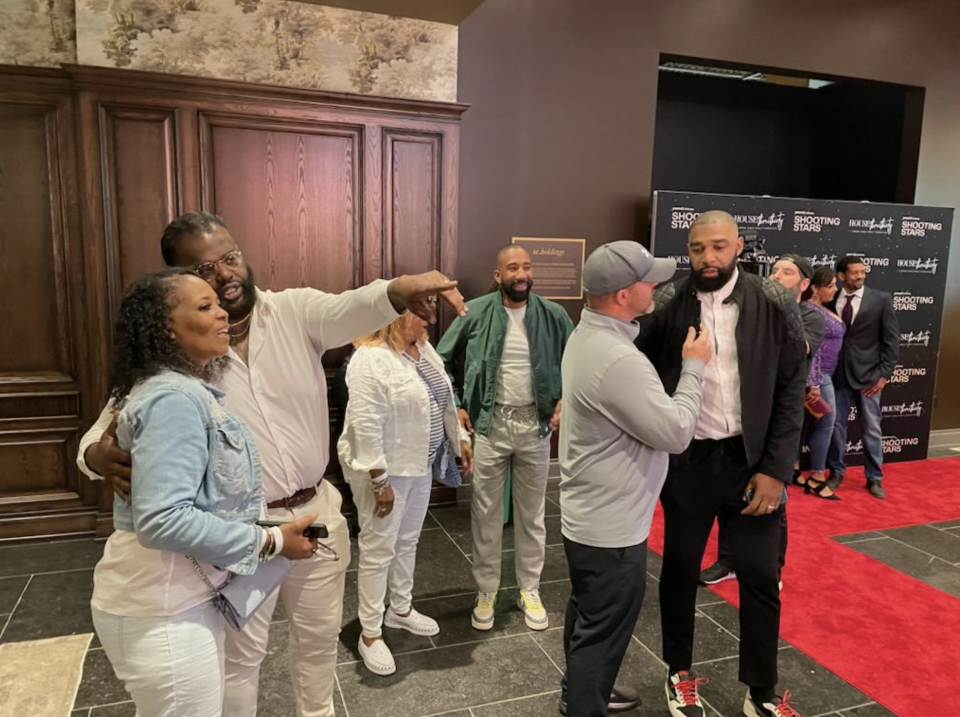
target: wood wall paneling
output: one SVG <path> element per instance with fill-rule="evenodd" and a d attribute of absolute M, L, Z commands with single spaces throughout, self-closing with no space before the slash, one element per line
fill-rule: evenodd
<path fill-rule="evenodd" d="M 418 134 L 385 129 L 383 143 L 384 219 L 382 276 L 388 277 L 424 271 L 429 268 L 440 268 L 441 262 L 440 228 L 442 147 L 442 138 L 435 134 Z"/>
<path fill-rule="evenodd" d="M 269 289 L 310 286 L 337 293 L 362 285 L 363 243 L 361 230 L 362 128 L 347 124 L 326 123 L 306 124 L 302 122 L 256 117 L 226 117 L 201 112 L 201 182 L 205 208 L 224 217 L 255 274 L 258 286 Z"/>
<path fill-rule="evenodd" d="M 52 430 L 0 431 L 0 475 L 3 479 L 0 489 L 0 514 L 27 504 L 35 509 L 61 507 L 64 502 L 80 504 L 81 498 L 78 479 L 74 464 L 78 441 L 76 429 Z"/>
<path fill-rule="evenodd" d="M 0 107 L 0 215 L 5 219 L 0 224 L 0 337 L 0 384 L 70 381 L 72 344 L 68 329 L 69 324 L 61 188 L 57 180 L 58 142 L 56 123 L 57 105 L 4 103 Z"/>
<path fill-rule="evenodd" d="M 108 486 L 79 476 L 73 461 L 80 432 L 98 415 L 106 396 L 113 322 L 122 292 L 137 275 L 163 265 L 158 242 L 163 227 L 179 213 L 202 208 L 224 217 L 263 289 L 310 286 L 337 293 L 383 277 L 438 268 L 452 274 L 456 255 L 457 158 L 459 119 L 466 106 L 375 98 L 70 65 L 61 71 L 0 67 L 0 251 L 0 331 L 6 340 L 0 346 L 0 541 L 41 535 L 110 533 L 112 496 Z M 343 352 L 331 351 L 323 359 L 329 377 L 342 361 Z M 326 476 L 347 493 L 334 456 Z M 435 486 L 434 503 L 452 501 L 453 490 Z M 333 409 L 331 417 L 334 444 L 341 416 Z"/>
<path fill-rule="evenodd" d="M 74 153 L 72 104 L 61 77 L 50 71 L 26 71 L 21 78 L 0 73 L 0 237 L 0 474 L 0 540 L 27 535 L 45 535 L 94 529 L 97 492 L 81 482 L 74 463 L 80 423 L 80 395 L 87 373 L 82 359 L 87 345 L 81 321 L 85 311 L 82 299 L 83 258 L 78 239 L 78 215 Z"/>
<path fill-rule="evenodd" d="M 111 317 L 116 316 L 116 308 L 123 292 L 138 275 L 164 267 L 158 243 L 162 228 L 180 213 L 180 186 L 176 134 L 176 109 L 99 104 L 105 234 Z"/>

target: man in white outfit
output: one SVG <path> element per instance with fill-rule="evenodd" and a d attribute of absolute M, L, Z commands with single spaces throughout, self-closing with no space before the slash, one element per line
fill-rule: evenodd
<path fill-rule="evenodd" d="M 321 359 L 323 353 L 393 321 L 406 308 L 433 319 L 435 310 L 431 299 L 441 294 L 460 315 L 465 309 L 455 283 L 436 272 L 381 281 L 337 295 L 306 288 L 274 292 L 257 290 L 252 271 L 221 218 L 204 212 L 181 215 L 167 226 L 161 239 L 161 251 L 168 266 L 190 266 L 214 288 L 230 319 L 231 347 L 219 387 L 225 391 L 227 408 L 246 422 L 256 441 L 262 463 L 263 490 L 270 520 L 290 521 L 314 513 L 328 528 L 329 538 L 321 540 L 314 558 L 296 562 L 282 585 L 240 632 L 227 631 L 224 714 L 230 717 L 256 716 L 260 665 L 266 653 L 270 620 L 278 597 L 283 600 L 289 622 L 290 669 L 300 717 L 329 717 L 334 715 L 333 698 L 338 637 L 341 625 L 345 572 L 350 561 L 349 531 L 340 510 L 341 497 L 337 489 L 321 479 L 329 459 L 329 422 L 326 385 Z M 118 448 L 110 426 L 115 407 L 108 403 L 98 421 L 80 442 L 78 467 L 91 478 L 107 477 L 121 497 L 129 494 L 129 455 Z"/>

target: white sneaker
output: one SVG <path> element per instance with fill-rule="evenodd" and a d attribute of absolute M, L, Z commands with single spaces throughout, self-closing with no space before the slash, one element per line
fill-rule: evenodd
<path fill-rule="evenodd" d="M 384 616 L 384 625 L 391 628 L 402 629 L 416 635 L 427 636 L 434 636 L 440 633 L 440 629 L 438 623 L 433 619 L 418 612 L 411 607 L 409 614 L 405 616 L 401 616 L 391 608 L 387 609 Z"/>
<path fill-rule="evenodd" d="M 365 644 L 361 636 L 358 647 L 360 655 L 365 665 L 372 673 L 382 676 L 388 676 L 396 672 L 396 666 L 392 653 L 382 638 L 378 639 L 369 647 Z"/>
<path fill-rule="evenodd" d="M 488 592 L 480 591 L 477 595 L 476 603 L 471 616 L 471 624 L 474 629 L 484 631 L 490 630 L 494 625 L 495 614 L 494 613 L 497 591 Z"/>
<path fill-rule="evenodd" d="M 533 630 L 545 630 L 549 627 L 549 622 L 547 614 L 541 600 L 538 590 L 520 590 L 517 602 L 518 607 L 523 611 L 527 627 Z"/>

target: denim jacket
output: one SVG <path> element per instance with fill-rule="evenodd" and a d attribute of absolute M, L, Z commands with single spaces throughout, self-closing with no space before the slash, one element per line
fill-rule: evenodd
<path fill-rule="evenodd" d="M 164 371 L 136 385 L 124 403 L 117 424 L 118 445 L 132 454 L 132 494 L 129 502 L 114 497 L 113 514 L 115 528 L 135 532 L 139 543 L 147 548 L 182 553 L 239 574 L 252 574 L 257 566 L 263 528 L 254 525 L 260 514 L 262 505 L 260 458 L 248 428 L 222 408 L 223 392 L 192 376 L 173 371 Z"/>

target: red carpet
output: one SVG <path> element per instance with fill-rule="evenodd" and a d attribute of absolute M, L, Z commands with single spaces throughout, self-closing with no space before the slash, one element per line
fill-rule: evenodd
<path fill-rule="evenodd" d="M 840 492 L 843 502 L 831 502 L 804 495 L 798 488 L 791 488 L 788 507 L 790 536 L 782 597 L 781 636 L 791 644 L 901 717 L 929 717 L 952 714 L 960 704 L 960 600 L 832 540 L 833 536 L 960 519 L 960 459 L 949 458 L 885 465 L 886 501 L 875 500 L 864 489 L 863 469 L 850 469 Z M 658 509 L 648 545 L 658 553 L 663 553 L 662 515 Z M 737 584 L 732 581 L 717 585 L 715 592 L 736 606 L 738 602 Z M 712 564 L 716 556 L 715 530 L 703 565 Z"/>

